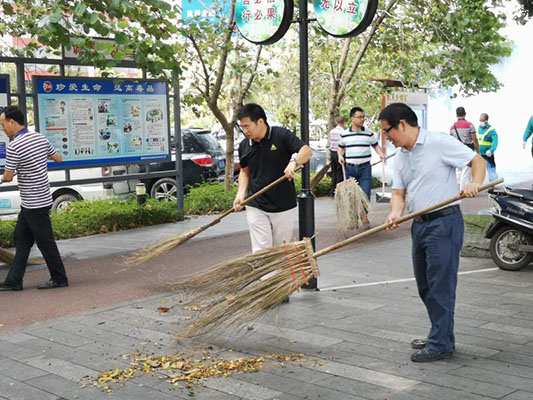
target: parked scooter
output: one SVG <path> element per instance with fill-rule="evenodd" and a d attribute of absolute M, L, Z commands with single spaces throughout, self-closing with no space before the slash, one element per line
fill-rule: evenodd
<path fill-rule="evenodd" d="M 495 263 L 504 270 L 519 270 L 529 264 L 533 258 L 533 190 L 523 189 L 513 189 L 509 187 L 500 187 L 489 190 L 489 199 L 495 208 L 488 211 L 495 219 L 485 233 L 485 237 L 490 239 L 490 254 Z"/>

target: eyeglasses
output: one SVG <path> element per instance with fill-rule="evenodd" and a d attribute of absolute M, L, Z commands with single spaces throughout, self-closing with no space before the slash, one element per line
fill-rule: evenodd
<path fill-rule="evenodd" d="M 385 129 L 383 129 L 383 131 L 388 137 L 389 135 L 390 130 L 394 128 L 394 126 L 391 126 Z"/>

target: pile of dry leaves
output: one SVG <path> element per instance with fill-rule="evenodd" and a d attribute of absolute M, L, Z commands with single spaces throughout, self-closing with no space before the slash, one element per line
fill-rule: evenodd
<path fill-rule="evenodd" d="M 285 367 L 287 362 L 302 362 L 307 360 L 306 354 L 272 354 L 264 356 L 232 359 L 231 360 L 219 358 L 214 354 L 209 352 L 203 352 L 201 357 L 191 358 L 182 353 L 177 353 L 173 355 L 151 356 L 136 354 L 123 357 L 130 359 L 130 367 L 122 369 L 120 368 L 100 373 L 97 378 L 86 377 L 85 381 L 90 381 L 94 386 L 102 388 L 104 391 L 111 392 L 110 383 L 122 383 L 131 379 L 137 375 L 153 373 L 158 374 L 161 378 L 177 387 L 182 383 L 188 390 L 194 385 L 199 385 L 204 378 L 226 377 L 236 374 L 256 372 L 262 369 L 267 361 L 274 367 Z"/>

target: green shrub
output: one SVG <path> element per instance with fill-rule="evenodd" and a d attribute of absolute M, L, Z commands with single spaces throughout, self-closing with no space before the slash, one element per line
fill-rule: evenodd
<path fill-rule="evenodd" d="M 176 221 L 180 215 L 175 203 L 163 202 L 149 199 L 144 206 L 138 206 L 134 197 L 127 200 L 113 199 L 90 201 L 80 201 L 69 204 L 64 210 L 51 213 L 51 220 L 56 240 L 85 236 L 100 233 L 111 232 L 145 226 L 154 225 Z M 16 220 L 10 220 L 0 222 L 0 247 L 14 247 L 13 234 Z"/>
<path fill-rule="evenodd" d="M 237 192 L 237 186 L 233 187 L 230 192 L 225 192 L 222 184 L 216 183 L 205 183 L 190 190 L 190 192 L 185 196 L 184 203 L 184 208 L 185 214 L 207 214 L 224 211 L 233 207 L 233 202 Z"/>
<path fill-rule="evenodd" d="M 488 225 L 493 222 L 494 218 L 490 215 L 470 215 L 468 214 L 463 216 L 465 227 L 465 231 L 473 233 L 480 233 L 484 232 Z"/>

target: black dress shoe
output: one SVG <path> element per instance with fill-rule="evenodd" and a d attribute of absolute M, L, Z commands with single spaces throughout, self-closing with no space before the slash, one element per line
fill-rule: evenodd
<path fill-rule="evenodd" d="M 431 362 L 444 359 L 448 359 L 452 356 L 453 352 L 437 352 L 427 348 L 425 348 L 411 355 L 411 360 L 414 362 Z"/>
<path fill-rule="evenodd" d="M 48 282 L 42 283 L 37 286 L 38 289 L 51 289 L 56 288 L 67 287 L 69 286 L 68 282 L 56 282 L 52 280 L 49 280 Z"/>
<path fill-rule="evenodd" d="M 22 284 L 16 284 L 0 283 L 0 291 L 19 291 L 23 290 Z"/>
<path fill-rule="evenodd" d="M 419 338 L 411 341 L 411 348 L 414 349 L 421 349 L 425 348 L 428 341 L 428 339 L 426 338 Z"/>

